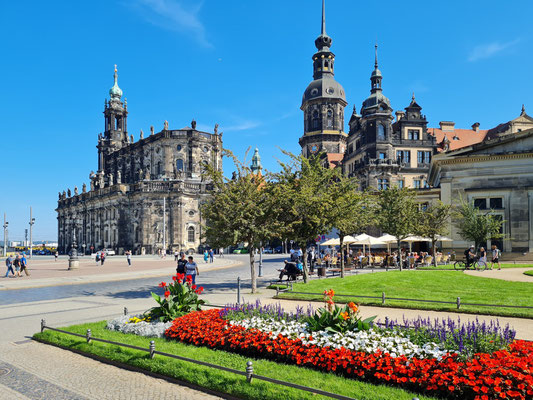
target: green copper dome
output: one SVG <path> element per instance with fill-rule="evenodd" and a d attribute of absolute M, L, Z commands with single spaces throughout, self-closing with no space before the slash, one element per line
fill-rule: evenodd
<path fill-rule="evenodd" d="M 123 93 L 121 89 L 119 88 L 118 83 L 118 78 L 117 67 L 115 64 L 114 75 L 114 84 L 112 88 L 109 91 L 110 96 L 113 101 L 113 99 L 120 100 L 121 97 Z"/>

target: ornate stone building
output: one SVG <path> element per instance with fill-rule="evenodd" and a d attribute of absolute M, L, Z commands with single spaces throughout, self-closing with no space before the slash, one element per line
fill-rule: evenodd
<path fill-rule="evenodd" d="M 192 121 L 191 126 L 180 129 L 170 129 L 166 120 L 162 131 L 156 133 L 152 125 L 147 137 L 141 129 L 139 141 L 135 141 L 133 135 L 128 135 L 127 124 L 127 101 L 122 102 L 122 91 L 119 87 L 117 71 L 115 66 L 114 85 L 109 91 L 110 101 L 106 100 L 104 109 L 105 125 L 104 133 L 98 135 L 98 171 L 90 173 L 90 188 L 84 183 L 80 194 L 77 188 L 59 194 L 58 207 L 58 250 L 63 253 L 70 251 L 75 234 L 78 248 L 87 252 L 107 248 L 121 254 L 126 250 L 131 250 L 136 254 L 154 253 L 163 248 L 170 250 L 196 251 L 202 242 L 200 203 L 209 195 L 210 185 L 201 179 L 202 163 L 209 163 L 218 169 L 222 169 L 222 133 L 215 124 L 214 133 L 203 132 L 196 129 L 196 121 Z"/>

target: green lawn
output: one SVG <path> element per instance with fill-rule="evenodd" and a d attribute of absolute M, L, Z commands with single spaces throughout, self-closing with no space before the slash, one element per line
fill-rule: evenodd
<path fill-rule="evenodd" d="M 257 380 L 249 384 L 245 377 L 203 366 L 158 355 L 151 360 L 147 353 L 113 345 L 93 341 L 90 345 L 83 339 L 48 330 L 34 335 L 36 339 L 68 349 L 73 349 L 137 367 L 149 371 L 192 383 L 210 389 L 245 399 L 295 399 L 327 399 L 324 397 L 294 389 Z M 435 400 L 435 398 L 416 394 L 384 385 L 375 385 L 341 377 L 332 373 L 325 373 L 305 368 L 247 357 L 223 351 L 188 345 L 164 339 L 154 339 L 157 350 L 244 371 L 247 361 L 253 360 L 254 373 L 327 391 L 363 400 L 410 400 L 414 397 L 424 400 Z M 93 338 L 95 337 L 147 348 L 152 339 L 105 330 L 105 321 L 72 326 L 62 329 L 76 333 L 85 334 L 87 329 L 91 329 Z"/>
<path fill-rule="evenodd" d="M 335 294 L 367 296 L 381 296 L 384 291 L 387 297 L 447 301 L 455 302 L 457 297 L 461 297 L 461 303 L 491 304 L 533 306 L 533 283 L 521 282 L 513 282 L 472 276 L 456 271 L 413 271 L 392 271 L 348 276 L 344 278 L 332 278 L 313 280 L 306 284 L 300 283 L 293 285 L 293 292 L 323 293 L 325 289 L 334 289 Z M 505 308 L 497 308 L 477 306 L 461 306 L 459 312 L 466 312 L 470 313 L 533 318 L 533 309 Z M 424 302 L 386 300 L 386 306 L 392 307 L 451 311 L 458 311 L 455 304 L 423 303 Z M 314 295 L 283 292 L 278 297 L 284 299 L 315 300 L 319 301 L 323 299 L 322 295 Z M 355 301 L 367 305 L 381 305 L 381 299 L 368 299 L 360 297 L 338 297 L 334 299 L 339 302 Z"/>
<path fill-rule="evenodd" d="M 525 271 L 524 274 L 526 275 L 533 276 L 533 270 L 528 270 L 530 271 Z"/>
<path fill-rule="evenodd" d="M 438 265 L 436 268 L 432 266 L 426 267 L 419 267 L 416 269 L 421 270 L 455 270 L 452 261 L 452 263 L 445 265 Z M 501 265 L 502 269 L 513 268 L 529 268 L 529 267 L 533 268 L 533 264 L 515 264 L 511 263 L 507 264 L 502 263 Z M 492 263 L 488 262 L 488 268 L 490 268 L 491 264 Z M 498 268 L 496 264 L 495 263 L 494 268 L 494 270 Z"/>

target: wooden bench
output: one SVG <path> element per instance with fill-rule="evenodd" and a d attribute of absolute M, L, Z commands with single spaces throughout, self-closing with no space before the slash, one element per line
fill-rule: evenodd
<path fill-rule="evenodd" d="M 325 271 L 328 272 L 328 271 L 332 273 L 331 275 L 334 277 L 337 272 L 340 276 L 341 270 L 341 268 L 331 268 Z M 347 272 L 354 270 L 354 268 L 352 267 L 348 267 L 348 266 L 344 268 L 344 271 Z"/>

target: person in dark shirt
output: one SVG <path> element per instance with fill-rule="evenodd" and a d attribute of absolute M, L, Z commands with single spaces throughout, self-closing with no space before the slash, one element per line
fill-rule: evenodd
<path fill-rule="evenodd" d="M 465 254 L 466 262 L 466 266 L 468 269 L 473 262 L 474 262 L 475 258 L 475 246 L 471 244 L 470 248 L 465 250 L 464 254 Z"/>
<path fill-rule="evenodd" d="M 298 273 L 298 269 L 295 263 L 286 261 L 285 259 L 284 263 L 285 263 L 284 269 L 280 271 L 280 275 L 279 278 L 280 282 L 282 280 L 284 275 L 287 275 L 287 280 L 296 280 L 296 277 Z"/>
<path fill-rule="evenodd" d="M 181 254 L 181 258 L 178 260 L 176 269 L 177 273 L 184 274 L 186 273 L 186 268 L 187 260 L 185 257 L 185 253 L 182 252 Z"/>

